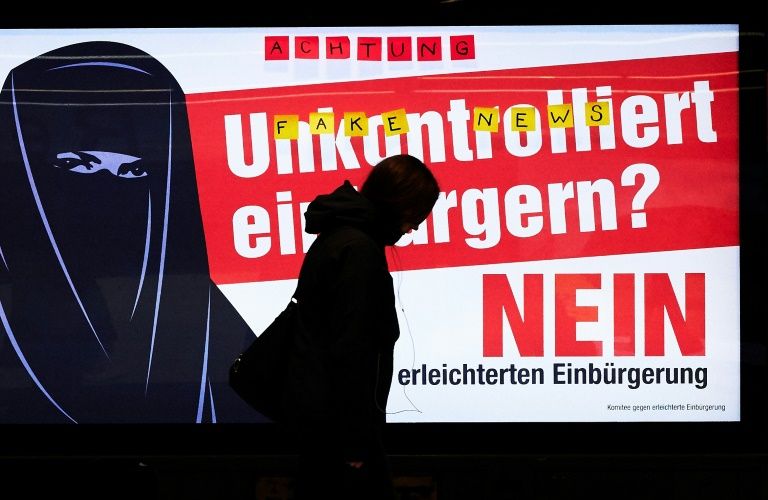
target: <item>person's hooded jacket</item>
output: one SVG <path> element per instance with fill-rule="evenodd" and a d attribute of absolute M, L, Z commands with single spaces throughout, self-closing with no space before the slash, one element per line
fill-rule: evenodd
<path fill-rule="evenodd" d="M 338 432 L 344 452 L 350 459 L 363 458 L 368 441 L 375 438 L 385 420 L 387 400 L 392 378 L 394 345 L 399 335 L 392 280 L 385 255 L 385 246 L 393 244 L 401 235 L 396 226 L 347 181 L 332 193 L 318 196 L 309 206 L 305 215 L 307 232 L 319 235 L 308 251 L 301 269 L 296 293 L 303 321 L 307 326 L 309 352 L 301 355 L 290 384 L 294 388 L 291 399 L 293 418 L 299 421 L 326 424 Z"/>

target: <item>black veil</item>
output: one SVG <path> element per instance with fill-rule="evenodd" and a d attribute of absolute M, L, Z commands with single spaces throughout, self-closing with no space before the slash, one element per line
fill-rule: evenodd
<path fill-rule="evenodd" d="M 254 421 L 262 418 L 242 403 L 226 384 L 229 364 L 254 334 L 210 279 L 196 183 L 184 93 L 170 72 L 153 56 L 127 45 L 109 42 L 86 42 L 59 48 L 21 64 L 8 74 L 0 95 L 0 389 L 0 422 L 189 422 Z"/>

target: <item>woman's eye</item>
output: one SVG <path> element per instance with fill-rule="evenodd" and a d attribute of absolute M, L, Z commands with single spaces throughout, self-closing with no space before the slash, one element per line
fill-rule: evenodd
<path fill-rule="evenodd" d="M 76 166 L 79 162 L 79 160 L 76 160 L 72 158 L 65 158 L 63 159 L 59 159 L 58 158 L 56 162 L 54 162 L 55 166 L 62 168 L 71 168 L 72 166 Z"/>
<path fill-rule="evenodd" d="M 89 161 L 87 159 L 71 157 L 67 157 L 63 158 L 58 158 L 54 160 L 54 166 L 60 168 L 81 173 L 88 173 L 94 170 L 94 165 Z"/>
<path fill-rule="evenodd" d="M 124 164 L 119 167 L 116 174 L 120 177 L 131 178 L 135 178 L 147 176 L 147 172 L 145 168 L 140 164 L 134 163 Z"/>

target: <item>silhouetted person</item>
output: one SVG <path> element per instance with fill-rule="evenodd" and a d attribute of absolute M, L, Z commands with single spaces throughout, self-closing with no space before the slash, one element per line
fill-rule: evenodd
<path fill-rule="evenodd" d="M 382 440 L 382 433 L 393 368 L 393 349 L 399 334 L 393 286 L 385 254 L 385 247 L 393 244 L 405 233 L 418 227 L 428 215 L 439 195 L 438 184 L 429 169 L 417 158 L 407 155 L 397 155 L 385 159 L 372 168 L 358 193 L 348 181 L 331 193 L 319 196 L 310 204 L 305 214 L 307 232 L 319 234 L 308 251 L 301 269 L 296 294 L 303 320 L 307 327 L 307 338 L 301 340 L 293 373 L 288 383 L 288 416 L 297 431 L 301 451 L 297 492 L 299 498 L 347 498 L 362 499 L 393 498 L 392 482 Z"/>

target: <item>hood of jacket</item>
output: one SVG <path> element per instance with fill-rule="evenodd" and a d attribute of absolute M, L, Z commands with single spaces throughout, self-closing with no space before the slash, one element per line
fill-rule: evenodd
<path fill-rule="evenodd" d="M 348 180 L 331 193 L 317 196 L 310 204 L 305 213 L 306 231 L 311 234 L 318 234 L 342 226 L 352 226 L 364 231 L 384 245 L 393 245 L 402 235 L 396 219 L 383 213 L 370 201 L 356 190 Z"/>

